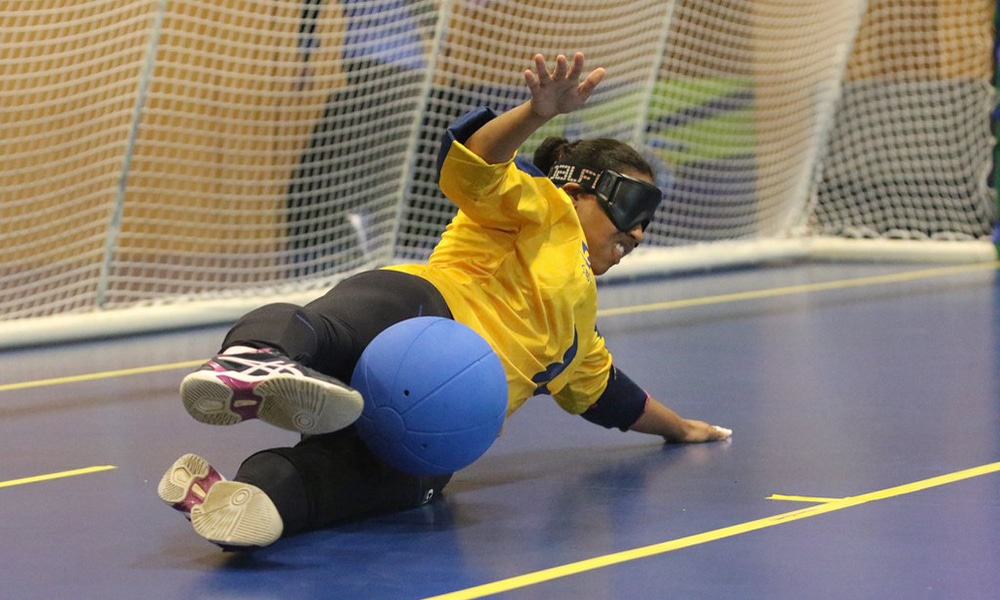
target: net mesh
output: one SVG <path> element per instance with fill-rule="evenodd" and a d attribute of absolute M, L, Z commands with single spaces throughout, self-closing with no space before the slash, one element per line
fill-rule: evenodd
<path fill-rule="evenodd" d="M 718 242 L 818 236 L 986 241 L 997 213 L 988 179 L 993 141 L 990 131 L 992 8 L 985 0 L 878 0 L 849 2 L 766 0 L 636 0 L 626 4 L 593 0 L 342 0 L 32 0 L 0 3 L 0 124 L 7 142 L 0 149 L 0 321 L 218 298 L 268 295 L 323 288 L 346 273 L 392 262 L 425 260 L 455 210 L 436 188 L 434 168 L 440 135 L 446 124 L 474 105 L 506 110 L 527 98 L 521 74 L 537 51 L 549 56 L 580 50 L 610 73 L 585 110 L 553 120 L 525 146 L 527 154 L 547 135 L 618 137 L 635 145 L 656 165 L 671 194 L 647 234 L 650 247 L 697 253 Z"/>

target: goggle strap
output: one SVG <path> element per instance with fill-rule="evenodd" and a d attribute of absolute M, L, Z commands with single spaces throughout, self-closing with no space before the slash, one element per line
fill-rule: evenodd
<path fill-rule="evenodd" d="M 576 183 L 589 190 L 593 190 L 602 172 L 579 165 L 559 162 L 553 165 L 548 174 L 549 179 L 558 185 L 561 186 L 567 183 Z"/>

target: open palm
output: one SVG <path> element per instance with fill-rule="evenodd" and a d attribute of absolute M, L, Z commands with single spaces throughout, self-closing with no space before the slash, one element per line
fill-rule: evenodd
<path fill-rule="evenodd" d="M 527 70 L 524 74 L 527 85 L 531 94 L 531 109 L 538 115 L 547 118 L 574 111 L 583 106 L 593 91 L 606 74 L 603 68 L 596 69 L 580 82 L 585 56 L 579 52 L 574 55 L 572 65 L 562 53 L 556 57 L 556 67 L 551 72 L 547 67 L 544 56 L 540 54 L 534 55 L 535 71 Z"/>

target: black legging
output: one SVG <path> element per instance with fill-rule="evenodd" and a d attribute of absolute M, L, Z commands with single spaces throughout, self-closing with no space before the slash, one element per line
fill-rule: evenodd
<path fill-rule="evenodd" d="M 418 507 L 439 493 L 452 476 L 416 477 L 386 466 L 368 450 L 353 427 L 338 432 L 308 437 L 292 448 L 275 448 L 256 453 L 243 462 L 234 480 L 257 485 L 273 500 L 284 522 L 284 535 L 326 527 L 363 516 Z M 420 316 L 452 317 L 451 312 L 439 292 L 424 279 L 404 273 L 380 270 L 362 273 L 343 280 L 323 296 L 303 307 L 284 303 L 271 304 L 252 311 L 238 321 L 225 338 L 223 348 L 238 345 L 274 347 L 304 365 L 348 382 L 364 348 L 377 334 L 399 321 Z"/>

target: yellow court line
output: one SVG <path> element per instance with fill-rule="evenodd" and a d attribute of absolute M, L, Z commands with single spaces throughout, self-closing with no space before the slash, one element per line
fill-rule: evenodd
<path fill-rule="evenodd" d="M 9 487 L 51 480 L 88 474 L 116 469 L 116 466 L 106 465 L 102 466 L 96 466 L 30 477 L 19 479 L 4 481 L 0 481 L 0 488 Z"/>
<path fill-rule="evenodd" d="M 832 498 L 808 496 L 775 494 L 773 494 L 766 499 L 770 500 L 799 502 L 820 503 L 834 502 L 836 501 L 843 500 L 843 498 Z"/>
<path fill-rule="evenodd" d="M 640 559 L 800 520 L 876 501 L 899 496 L 959 481 L 1000 471 L 1000 462 L 981 466 L 864 494 L 835 500 L 753 521 L 743 523 L 661 543 L 589 559 L 432 597 L 424 600 L 472 600 L 617 564 Z"/>
<path fill-rule="evenodd" d="M 1000 261 L 986 262 L 928 269 L 883 275 L 764 289 L 696 298 L 670 301 L 625 307 L 599 310 L 597 314 L 601 317 L 674 309 L 759 299 L 821 291 L 832 290 L 910 281 L 1000 268 Z"/>
<path fill-rule="evenodd" d="M 94 373 L 9 384 L 0 384 L 0 392 L 37 387 L 56 385 L 139 374 L 193 367 L 203 364 L 205 360 L 197 360 L 135 368 Z"/>

